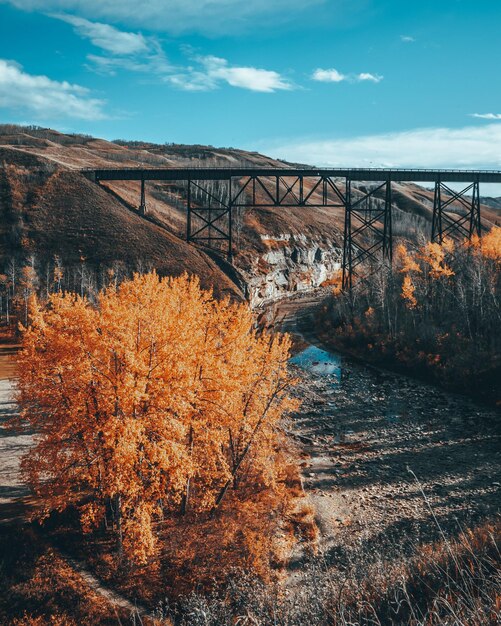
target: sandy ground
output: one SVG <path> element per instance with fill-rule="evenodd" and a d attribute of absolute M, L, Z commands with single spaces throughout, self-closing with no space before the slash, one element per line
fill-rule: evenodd
<path fill-rule="evenodd" d="M 14 401 L 15 385 L 15 346 L 5 345 L 0 345 L 0 524 L 19 517 L 29 492 L 27 488 L 22 482 L 19 475 L 19 466 L 21 457 L 31 444 L 33 436 L 26 434 L 20 434 L 7 428 L 6 423 L 16 414 L 16 405 Z"/>

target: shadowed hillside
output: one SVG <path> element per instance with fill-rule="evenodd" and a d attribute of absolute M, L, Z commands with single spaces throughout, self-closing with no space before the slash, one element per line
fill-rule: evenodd
<path fill-rule="evenodd" d="M 91 267 L 110 267 L 118 262 L 132 269 L 156 268 L 161 274 L 175 275 L 185 271 L 198 275 L 205 286 L 215 286 L 218 293 L 237 295 L 238 289 L 209 257 L 159 226 L 155 225 L 129 210 L 98 186 L 89 181 L 79 173 L 40 157 L 15 150 L 1 149 L 0 158 L 5 163 L 0 172 L 0 197 L 2 218 L 0 255 L 4 264 L 12 257 L 19 258 L 34 255 L 42 261 L 51 259 L 55 254 L 67 265 L 74 265 L 84 261 Z"/>

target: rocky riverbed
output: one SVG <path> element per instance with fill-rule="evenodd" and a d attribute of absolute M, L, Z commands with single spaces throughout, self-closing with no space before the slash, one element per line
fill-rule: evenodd
<path fill-rule="evenodd" d="M 302 448 L 304 485 L 316 513 L 321 536 L 320 549 L 326 560 L 338 563 L 347 557 L 351 547 L 374 549 L 389 552 L 390 544 L 410 553 L 419 542 L 437 540 L 443 532 L 455 535 L 462 529 L 498 515 L 501 502 L 501 414 L 494 409 L 477 403 L 464 396 L 452 394 L 418 380 L 370 367 L 324 349 L 305 331 L 317 305 L 313 297 L 309 303 L 291 300 L 279 305 L 273 316 L 282 329 L 295 333 L 301 350 L 291 359 L 291 368 L 300 380 L 293 393 L 302 400 L 302 407 L 293 418 L 291 428 Z M 301 315 L 296 314 L 295 307 L 300 307 Z"/>

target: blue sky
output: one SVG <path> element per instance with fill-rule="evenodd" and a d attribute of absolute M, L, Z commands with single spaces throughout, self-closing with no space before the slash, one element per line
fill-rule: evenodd
<path fill-rule="evenodd" d="M 159 142 L 200 143 L 254 149 L 291 160 L 326 165 L 472 167 L 501 168 L 501 0 L 149 0 L 0 0 L 0 119 L 5 122 L 31 123 L 108 138 L 144 139 Z"/>

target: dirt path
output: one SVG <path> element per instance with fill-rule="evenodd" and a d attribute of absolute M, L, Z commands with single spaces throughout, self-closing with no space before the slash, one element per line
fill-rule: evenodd
<path fill-rule="evenodd" d="M 21 457 L 32 443 L 32 436 L 28 434 L 20 434 L 8 429 L 5 424 L 16 414 L 17 408 L 14 400 L 15 386 L 15 347 L 2 345 L 0 349 L 0 523 L 8 523 L 23 516 L 25 511 L 25 506 L 30 504 L 28 488 L 22 483 L 19 474 L 19 466 Z"/>
<path fill-rule="evenodd" d="M 264 305 L 259 311 L 258 318 L 262 326 L 282 331 L 291 333 L 295 338 L 299 338 L 304 329 L 312 325 L 316 311 L 322 304 L 322 302 L 330 288 L 319 288 L 306 292 L 299 292 L 286 298 Z"/>
<path fill-rule="evenodd" d="M 129 613 L 130 615 L 140 619 L 139 623 L 143 623 L 146 626 L 150 624 L 162 624 L 162 626 L 172 626 L 172 622 L 168 619 L 157 620 L 154 615 L 149 612 L 142 606 L 129 600 L 120 594 L 106 586 L 91 572 L 87 569 L 85 565 L 66 554 L 62 553 L 58 550 L 61 557 L 71 568 L 75 572 L 80 576 L 87 587 L 106 600 L 107 603 L 113 607 Z"/>

